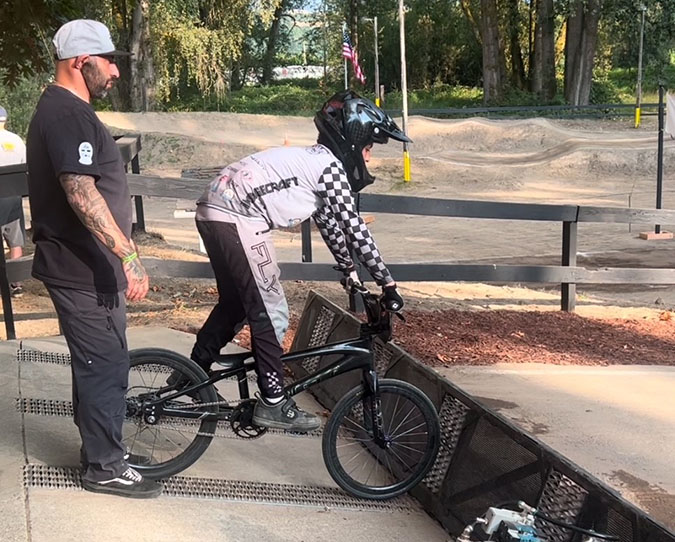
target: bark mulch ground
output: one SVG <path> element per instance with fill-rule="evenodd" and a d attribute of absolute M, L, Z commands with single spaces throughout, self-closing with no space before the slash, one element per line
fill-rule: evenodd
<path fill-rule="evenodd" d="M 406 311 L 406 323 L 395 322 L 394 342 L 420 361 L 430 366 L 459 365 L 488 365 L 498 363 L 544 363 L 548 364 L 597 366 L 639 364 L 644 365 L 675 365 L 675 323 L 669 312 L 663 312 L 659 320 L 618 320 L 587 318 L 563 312 L 481 311 L 438 310 L 434 311 Z M 293 318 L 283 346 L 290 348 L 299 319 Z M 246 327 L 238 336 L 241 346 L 248 347 L 250 343 Z"/>

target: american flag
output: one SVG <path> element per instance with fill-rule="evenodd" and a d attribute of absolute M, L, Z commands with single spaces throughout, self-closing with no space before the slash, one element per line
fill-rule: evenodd
<path fill-rule="evenodd" d="M 353 48 L 346 27 L 343 31 L 343 37 L 342 56 L 347 59 L 351 60 L 356 78 L 362 83 L 360 84 L 365 84 L 365 77 L 360 67 L 358 60 L 358 55 L 357 51 Z"/>

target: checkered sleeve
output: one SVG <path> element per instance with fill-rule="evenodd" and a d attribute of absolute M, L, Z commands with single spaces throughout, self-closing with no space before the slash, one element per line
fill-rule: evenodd
<path fill-rule="evenodd" d="M 353 269 L 354 265 L 349 253 L 346 239 L 335 218 L 327 207 L 323 206 L 314 213 L 313 218 L 320 232 L 323 239 L 333 255 L 341 271 L 349 271 Z"/>
<path fill-rule="evenodd" d="M 350 267 L 349 248 L 367 269 L 378 285 L 383 286 L 393 280 L 366 225 L 355 209 L 354 200 L 346 175 L 341 164 L 337 162 L 333 162 L 324 170 L 318 183 L 318 194 L 325 204 L 313 215 L 324 239 L 332 252 L 341 270 Z"/>

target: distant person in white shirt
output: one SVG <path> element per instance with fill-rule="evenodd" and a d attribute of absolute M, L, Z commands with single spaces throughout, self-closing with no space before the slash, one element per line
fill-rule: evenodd
<path fill-rule="evenodd" d="M 0 198 L 0 216 L 4 222 L 1 228 L 2 235 L 9 247 L 9 260 L 22 257 L 25 240 L 25 232 L 23 220 L 22 198 L 18 196 Z M 22 164 L 26 163 L 26 146 L 19 136 L 5 129 L 5 125 L 7 121 L 7 111 L 0 105 L 0 166 Z M 12 297 L 20 297 L 23 293 L 23 289 L 20 283 L 10 284 Z"/>

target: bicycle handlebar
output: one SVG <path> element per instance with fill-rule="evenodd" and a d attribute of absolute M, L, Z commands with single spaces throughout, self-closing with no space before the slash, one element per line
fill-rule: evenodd
<path fill-rule="evenodd" d="M 349 277 L 344 277 L 340 281 L 346 291 L 352 295 L 360 295 L 363 300 L 365 310 L 368 322 L 361 325 L 361 336 L 376 335 L 380 337 L 384 342 L 388 342 L 392 336 L 392 331 L 391 314 L 396 314 L 401 320 L 405 321 L 404 317 L 398 312 L 393 312 L 386 309 L 383 303 L 383 294 L 377 295 L 369 291 L 362 283 L 355 281 Z"/>

